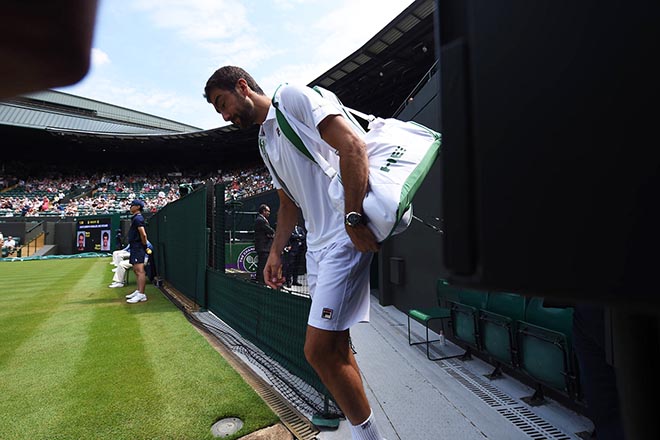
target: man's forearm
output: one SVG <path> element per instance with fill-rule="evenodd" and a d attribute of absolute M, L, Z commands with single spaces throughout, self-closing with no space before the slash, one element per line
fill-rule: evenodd
<path fill-rule="evenodd" d="M 278 212 L 278 218 L 277 229 L 274 235 L 273 242 L 271 246 L 271 252 L 275 252 L 279 255 L 287 244 L 297 220 L 298 214 L 296 209 L 289 209 L 281 207 Z"/>
<path fill-rule="evenodd" d="M 336 115 L 329 115 L 317 126 L 322 138 L 330 145 L 338 151 L 340 160 L 340 172 L 344 189 L 345 213 L 353 211 L 362 213 L 362 204 L 368 188 L 368 160 L 365 141 L 353 131 L 343 117 Z"/>
<path fill-rule="evenodd" d="M 345 210 L 345 214 L 353 211 L 362 213 L 362 204 L 368 188 L 368 159 L 364 148 L 359 144 L 345 150 L 340 157 L 340 171 L 342 179 L 342 184 L 344 188 Z"/>
<path fill-rule="evenodd" d="M 298 220 L 298 209 L 294 202 L 286 194 L 283 190 L 279 189 L 278 194 L 280 200 L 280 204 L 278 212 L 278 221 L 277 226 L 271 247 L 271 254 L 274 253 L 279 256 L 284 248 L 288 243 L 292 232 Z"/>

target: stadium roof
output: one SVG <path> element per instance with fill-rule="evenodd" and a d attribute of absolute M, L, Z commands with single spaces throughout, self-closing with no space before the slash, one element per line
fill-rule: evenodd
<path fill-rule="evenodd" d="M 0 101 L 0 123 L 4 124 L 34 128 L 72 130 L 87 132 L 122 134 L 160 134 L 174 132 L 180 132 L 199 131 L 199 128 L 137 111 L 53 90 L 46 90 Z"/>
<path fill-rule="evenodd" d="M 309 84 L 310 86 L 318 85 L 333 91 L 347 106 L 382 117 L 391 117 L 399 107 L 408 97 L 417 84 L 432 67 L 435 60 L 434 22 L 435 0 L 418 0 L 413 3 L 359 49 Z"/>
<path fill-rule="evenodd" d="M 157 152 L 161 155 L 193 155 L 215 161 L 244 161 L 250 157 L 258 161 L 257 129 L 241 130 L 233 125 L 206 130 L 128 109 L 51 90 L 25 95 L 11 99 L 0 100 L 0 135 L 16 147 L 34 148 L 39 144 L 52 143 L 51 147 L 88 154 L 100 151 L 113 151 L 122 154 L 138 148 L 148 154 Z M 435 0 L 417 0 L 359 49 L 308 85 L 319 85 L 335 92 L 345 105 L 379 116 L 391 117 L 433 65 L 435 60 L 434 25 Z"/>

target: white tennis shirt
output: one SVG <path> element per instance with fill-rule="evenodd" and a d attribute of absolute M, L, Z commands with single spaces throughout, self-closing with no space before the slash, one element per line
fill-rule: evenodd
<path fill-rule="evenodd" d="M 260 129 L 259 136 L 260 153 L 270 172 L 275 188 L 285 190 L 301 208 L 307 231 L 307 245 L 309 250 L 320 250 L 333 242 L 347 237 L 344 224 L 344 214 L 333 207 L 328 194 L 330 179 L 317 164 L 306 157 L 286 138 L 277 122 L 275 109 L 272 104 L 266 118 Z M 279 107 L 284 109 L 289 117 L 294 117 L 307 126 L 317 130 L 318 124 L 330 115 L 341 114 L 341 110 L 333 103 L 325 99 L 312 89 L 302 86 L 284 85 L 277 91 Z M 334 149 L 327 144 L 320 142 L 306 142 L 306 148 L 318 151 L 334 169 L 339 170 L 339 157 Z"/>

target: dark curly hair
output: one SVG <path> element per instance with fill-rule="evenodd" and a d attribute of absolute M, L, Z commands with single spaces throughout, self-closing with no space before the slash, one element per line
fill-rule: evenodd
<path fill-rule="evenodd" d="M 210 91 L 215 88 L 222 90 L 227 90 L 234 91 L 237 83 L 240 78 L 244 79 L 253 91 L 260 95 L 264 95 L 263 91 L 250 74 L 240 67 L 232 66 L 224 66 L 215 71 L 211 77 L 207 81 L 204 91 L 204 96 L 210 104 Z"/>

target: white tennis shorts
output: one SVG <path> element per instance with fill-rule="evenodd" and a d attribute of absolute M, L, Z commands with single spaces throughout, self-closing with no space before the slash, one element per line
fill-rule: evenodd
<path fill-rule="evenodd" d="M 307 252 L 307 279 L 312 300 L 308 324 L 313 327 L 330 331 L 340 331 L 348 329 L 356 323 L 369 321 L 370 296 L 370 264 L 374 253 L 363 253 L 356 250 L 350 238 L 346 237 L 319 250 Z"/>

